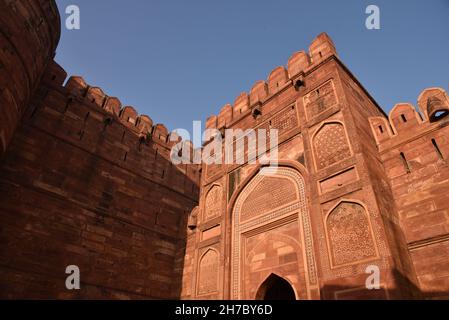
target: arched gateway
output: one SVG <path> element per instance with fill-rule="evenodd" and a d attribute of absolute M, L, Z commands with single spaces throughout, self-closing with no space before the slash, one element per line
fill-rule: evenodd
<path fill-rule="evenodd" d="M 282 278 L 272 273 L 263 283 L 258 290 L 256 296 L 256 300 L 294 300 L 296 299 L 294 290 L 293 289 L 289 282 Z"/>
<path fill-rule="evenodd" d="M 306 200 L 306 190 L 303 176 L 296 169 L 289 167 L 279 167 L 277 168 L 262 168 L 248 183 L 241 191 L 237 197 L 232 213 L 232 224 L 231 299 L 251 299 L 260 298 L 261 293 L 260 289 L 265 287 L 265 294 L 274 294 L 281 287 L 286 287 L 284 281 L 288 279 L 287 283 L 294 292 L 293 297 L 300 299 L 312 299 L 311 291 L 317 288 L 317 279 L 310 218 Z"/>

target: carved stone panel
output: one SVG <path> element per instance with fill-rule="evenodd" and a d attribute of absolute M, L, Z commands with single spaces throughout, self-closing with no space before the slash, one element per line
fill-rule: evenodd
<path fill-rule="evenodd" d="M 212 219 L 221 215 L 222 209 L 222 187 L 218 185 L 214 185 L 209 191 L 207 194 L 205 201 L 203 220 L 206 221 Z"/>
<path fill-rule="evenodd" d="M 322 169 L 347 158 L 351 156 L 351 152 L 344 127 L 341 123 L 335 122 L 324 124 L 313 138 L 313 144 L 315 152 L 315 158 L 317 169 Z"/>
<path fill-rule="evenodd" d="M 308 120 L 318 115 L 323 112 L 330 107 L 338 103 L 337 97 L 335 92 L 334 85 L 332 79 L 318 88 L 314 90 L 307 94 L 304 98 L 304 104 Z"/>
<path fill-rule="evenodd" d="M 326 225 L 331 259 L 333 267 L 361 261 L 377 257 L 377 252 L 375 242 L 367 213 L 364 207 L 358 203 L 348 202 L 342 202 L 334 209 L 330 213 L 327 218 Z"/>
<path fill-rule="evenodd" d="M 213 293 L 218 290 L 219 264 L 219 258 L 218 254 L 215 250 L 209 249 L 201 258 L 199 262 L 198 273 L 198 280 L 197 295 L 203 295 Z"/>
<path fill-rule="evenodd" d="M 241 220 L 245 221 L 251 218 L 270 211 L 293 202 L 299 198 L 294 184 L 291 179 L 276 177 L 266 177 L 261 180 L 249 194 L 242 206 Z M 269 201 L 265 200 L 269 199 Z"/>

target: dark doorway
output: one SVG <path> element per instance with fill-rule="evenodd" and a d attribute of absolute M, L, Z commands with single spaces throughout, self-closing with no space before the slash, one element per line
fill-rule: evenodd
<path fill-rule="evenodd" d="M 258 290 L 256 296 L 256 300 L 296 300 L 295 294 L 293 289 L 289 283 L 284 279 L 272 273 L 263 283 Z"/>

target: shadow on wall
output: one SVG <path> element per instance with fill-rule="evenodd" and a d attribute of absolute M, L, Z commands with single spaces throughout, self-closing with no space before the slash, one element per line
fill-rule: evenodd
<path fill-rule="evenodd" d="M 93 95 L 99 91 L 91 88 L 78 93 L 82 86 L 69 88 L 62 86 L 66 73 L 54 63 L 49 69 L 23 117 L 0 163 L 0 298 L 11 299 L 175 299 L 179 297 L 188 212 L 198 203 L 198 171 L 193 168 L 171 165 L 167 134 L 162 125 L 150 126 L 146 117 L 134 118 L 128 107 L 117 113 L 113 101 Z M 66 268 L 69 264 L 78 266 L 81 273 L 81 291 L 66 290 Z M 113 106 L 109 109 L 98 107 L 101 100 L 104 107 Z"/>
<path fill-rule="evenodd" d="M 325 300 L 413 300 L 436 299 L 449 299 L 449 291 L 422 291 L 413 283 L 396 270 L 394 270 L 394 274 L 395 282 L 405 289 L 388 289 L 382 288 L 378 290 L 374 289 L 372 290 L 368 290 L 364 287 L 357 287 L 333 285 L 325 285 L 321 290 L 321 298 Z"/>

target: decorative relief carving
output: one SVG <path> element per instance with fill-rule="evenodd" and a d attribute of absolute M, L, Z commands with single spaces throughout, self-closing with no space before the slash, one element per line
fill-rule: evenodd
<path fill-rule="evenodd" d="M 219 258 L 218 254 L 215 250 L 209 249 L 201 258 L 199 263 L 198 274 L 198 284 L 197 295 L 203 295 L 213 293 L 218 290 L 219 264 Z"/>
<path fill-rule="evenodd" d="M 298 199 L 298 197 L 294 182 L 287 178 L 271 177 L 264 177 L 249 194 L 242 206 L 241 213 L 241 219 L 245 221 L 253 217 L 257 216 L 293 202 Z M 265 200 L 269 199 L 269 201 Z"/>
<path fill-rule="evenodd" d="M 327 218 L 326 225 L 331 257 L 333 266 L 337 266 L 344 265 L 377 257 L 377 252 L 376 247 L 367 213 L 363 206 L 359 204 L 351 202 L 343 202 L 333 209 Z"/>
<path fill-rule="evenodd" d="M 204 219 L 202 220 L 206 221 L 219 216 L 221 215 L 222 207 L 222 190 L 221 186 L 217 185 L 214 185 L 209 191 L 207 194 L 205 201 L 204 212 Z"/>
<path fill-rule="evenodd" d="M 318 131 L 313 140 L 317 169 L 322 169 L 347 158 L 351 156 L 351 153 L 344 127 L 341 123 L 335 122 L 327 123 Z"/>
<path fill-rule="evenodd" d="M 270 143 L 269 136 L 269 129 L 278 129 L 278 135 L 281 136 L 285 133 L 294 128 L 298 127 L 298 120 L 296 112 L 296 108 L 293 106 L 291 106 L 278 113 L 258 127 L 258 129 L 263 129 L 267 130 L 267 143 Z"/>
<path fill-rule="evenodd" d="M 338 103 L 337 97 L 335 91 L 334 85 L 332 79 L 324 84 L 320 87 L 314 90 L 307 94 L 304 98 L 304 104 L 307 114 L 307 118 L 310 119 L 326 110 L 328 108 Z"/>
<path fill-rule="evenodd" d="M 304 245 L 305 252 L 304 267 L 308 276 L 308 288 L 317 284 L 317 280 L 315 258 L 309 212 L 306 205 L 306 194 L 304 181 L 302 177 L 296 170 L 289 168 L 264 168 L 262 172 L 257 175 L 253 179 L 241 192 L 236 202 L 233 212 L 233 233 L 231 262 L 232 268 L 231 277 L 232 299 L 239 299 L 241 296 L 241 241 L 242 233 L 262 225 L 273 222 L 297 211 L 299 213 L 300 221 L 303 230 L 302 241 Z M 248 195 L 257 187 L 260 181 L 270 175 L 272 177 L 290 178 L 296 190 L 297 200 L 286 206 L 268 212 L 255 219 L 245 222 L 242 218 L 241 214 Z"/>

